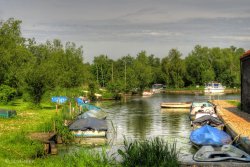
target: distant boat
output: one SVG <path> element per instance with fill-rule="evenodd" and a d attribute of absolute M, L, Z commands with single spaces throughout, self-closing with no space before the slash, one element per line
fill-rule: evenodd
<path fill-rule="evenodd" d="M 193 157 L 194 160 L 198 162 L 212 162 L 225 161 L 230 160 L 230 161 L 234 160 L 237 161 L 250 162 L 250 155 L 249 155 L 245 152 L 239 149 L 232 145 L 224 145 L 221 147 L 203 146 L 199 149 Z"/>
<path fill-rule="evenodd" d="M 214 146 L 221 146 L 226 144 L 230 144 L 232 141 L 230 136 L 225 132 L 216 128 L 210 126 L 210 125 L 206 125 L 191 132 L 190 137 L 191 142 L 196 146 L 205 146 L 209 145 Z"/>
<path fill-rule="evenodd" d="M 160 92 L 164 91 L 164 88 L 166 88 L 166 86 L 162 84 L 153 84 L 152 87 L 152 92 L 155 93 L 162 93 Z"/>
<path fill-rule="evenodd" d="M 224 93 L 225 87 L 221 85 L 223 84 L 216 82 L 210 82 L 206 84 L 205 85 L 204 93 L 212 93 L 210 94 L 215 93 Z"/>
<path fill-rule="evenodd" d="M 181 102 L 183 103 L 175 102 L 164 102 L 162 103 L 161 104 L 161 108 L 190 108 L 191 104 L 191 102 Z"/>
<path fill-rule="evenodd" d="M 148 97 L 153 95 L 153 92 L 149 91 L 143 91 L 142 96 L 144 97 Z"/>

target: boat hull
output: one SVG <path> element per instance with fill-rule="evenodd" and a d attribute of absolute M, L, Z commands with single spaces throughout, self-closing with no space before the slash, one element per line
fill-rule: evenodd
<path fill-rule="evenodd" d="M 221 147 L 203 146 L 200 150 L 199 149 L 195 155 L 194 155 L 193 159 L 198 162 L 214 162 L 230 160 L 230 161 L 233 160 L 246 162 L 250 162 L 250 157 L 248 154 L 241 150 L 237 148 L 232 145 L 224 145 Z"/>
<path fill-rule="evenodd" d="M 106 137 L 107 132 L 105 131 L 100 131 L 94 130 L 96 131 L 90 130 L 83 130 L 85 131 L 81 130 L 77 130 L 79 131 L 72 131 L 72 134 L 76 137 L 84 137 L 88 138 L 89 137 L 93 138 L 98 137 L 98 138 L 101 137 Z"/>
<path fill-rule="evenodd" d="M 190 108 L 191 104 L 192 103 L 161 103 L 161 108 Z"/>

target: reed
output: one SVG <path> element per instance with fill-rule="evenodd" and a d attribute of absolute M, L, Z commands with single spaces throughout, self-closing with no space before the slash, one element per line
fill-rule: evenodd
<path fill-rule="evenodd" d="M 118 153 L 122 158 L 122 165 L 127 167 L 142 166 L 160 167 L 161 166 L 175 167 L 180 165 L 178 158 L 179 151 L 177 151 L 175 141 L 173 144 L 169 144 L 163 141 L 164 140 L 157 137 L 156 138 L 149 140 L 140 141 L 136 140 L 132 142 L 128 142 L 125 138 L 124 142 L 124 146 L 123 149 L 118 149 Z"/>

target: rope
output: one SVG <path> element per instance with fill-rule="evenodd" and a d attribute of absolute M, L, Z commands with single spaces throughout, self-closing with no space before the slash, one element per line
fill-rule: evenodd
<path fill-rule="evenodd" d="M 230 144 L 234 143 L 235 142 L 239 140 L 237 139 L 239 139 L 241 134 L 240 134 L 236 136 Z"/>

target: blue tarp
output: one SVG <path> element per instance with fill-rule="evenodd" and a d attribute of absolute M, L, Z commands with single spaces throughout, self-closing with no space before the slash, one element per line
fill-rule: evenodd
<path fill-rule="evenodd" d="M 213 127 L 209 126 L 210 125 L 205 125 L 200 128 L 193 131 L 192 132 L 190 136 L 190 140 L 196 145 L 201 146 L 208 145 L 217 146 L 221 146 L 226 144 L 230 144 L 232 141 L 230 136 L 226 133 L 225 132 Z"/>
<path fill-rule="evenodd" d="M 52 102 L 60 104 L 66 103 L 65 102 L 69 99 L 65 96 L 60 96 L 56 97 L 52 97 L 51 99 L 51 103 Z"/>

